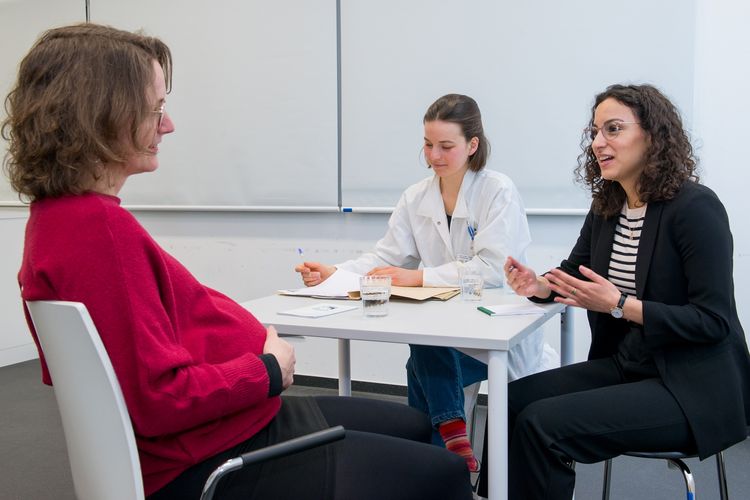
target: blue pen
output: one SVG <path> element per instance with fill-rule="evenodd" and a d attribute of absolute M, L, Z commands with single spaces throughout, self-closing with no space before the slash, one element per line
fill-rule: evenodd
<path fill-rule="evenodd" d="M 467 220 L 467 227 L 468 233 L 470 237 L 470 251 L 473 256 L 474 253 L 474 241 L 476 234 L 477 231 L 475 226 L 473 225 Z"/>

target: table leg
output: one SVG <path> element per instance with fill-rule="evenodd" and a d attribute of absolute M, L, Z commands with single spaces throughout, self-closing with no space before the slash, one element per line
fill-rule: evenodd
<path fill-rule="evenodd" d="M 561 366 L 572 364 L 574 361 L 574 312 L 573 307 L 567 305 L 561 313 L 561 332 Z M 575 500 L 575 492 L 573 498 Z M 573 466 L 576 464 L 573 461 Z"/>
<path fill-rule="evenodd" d="M 488 471 L 489 485 L 489 500 L 508 500 L 508 495 L 508 395 L 507 389 L 508 377 L 508 351 L 489 351 L 488 379 L 488 459 L 490 463 Z"/>
<path fill-rule="evenodd" d="M 574 328 L 573 307 L 567 306 L 561 313 L 561 365 L 563 366 L 571 364 L 574 362 Z"/>
<path fill-rule="evenodd" d="M 351 374 L 350 339 L 338 339 L 338 346 L 339 378 L 339 396 L 351 396 Z"/>

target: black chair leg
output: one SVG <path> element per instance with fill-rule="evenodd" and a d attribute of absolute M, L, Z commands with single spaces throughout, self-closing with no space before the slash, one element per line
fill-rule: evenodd
<path fill-rule="evenodd" d="M 729 500 L 724 458 L 723 452 L 716 453 L 717 471 L 717 475 L 719 484 L 720 496 L 720 500 Z"/>
<path fill-rule="evenodd" d="M 602 500 L 609 500 L 610 496 L 611 471 L 612 463 L 612 459 L 604 461 L 603 489 L 602 492 Z"/>

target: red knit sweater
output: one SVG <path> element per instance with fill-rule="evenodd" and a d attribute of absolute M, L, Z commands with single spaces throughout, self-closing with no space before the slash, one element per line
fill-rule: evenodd
<path fill-rule="evenodd" d="M 23 300 L 62 300 L 84 302 L 103 340 L 123 392 L 137 439 L 146 495 L 153 493 L 189 467 L 254 435 L 274 417 L 281 405 L 278 397 L 268 398 L 269 380 L 265 366 L 260 359 L 267 331 L 252 315 L 226 296 L 199 283 L 178 261 L 162 249 L 116 198 L 96 193 L 43 200 L 33 203 L 26 231 L 24 254 L 19 277 Z M 40 349 L 43 382 L 52 383 Z M 39 343 L 29 321 L 38 348 Z"/>

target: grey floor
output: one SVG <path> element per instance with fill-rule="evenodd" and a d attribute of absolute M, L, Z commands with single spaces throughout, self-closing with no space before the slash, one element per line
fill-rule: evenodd
<path fill-rule="evenodd" d="M 74 500 L 75 496 L 68 466 L 64 439 L 52 389 L 41 384 L 37 360 L 0 368 L 0 472 L 0 500 Z M 623 457 L 615 460 L 611 499 L 616 500 L 675 499 L 685 498 L 681 476 L 660 461 L 642 460 Z M 729 449 L 726 453 L 730 497 L 736 499 L 750 499 L 750 439 Z M 576 500 L 591 500 L 601 498 L 602 464 L 589 465 L 577 464 Z M 694 473 L 697 486 L 697 500 L 718 500 L 715 462 L 710 459 L 703 462 L 690 459 L 689 464 Z M 296 394 L 333 394 L 334 390 L 296 386 L 290 390 Z M 358 392 L 359 396 L 383 398 L 404 402 L 405 398 Z M 483 420 L 487 409 L 479 407 L 478 419 Z"/>

